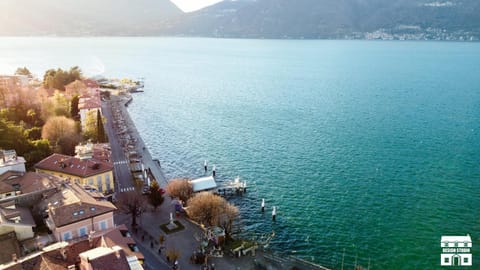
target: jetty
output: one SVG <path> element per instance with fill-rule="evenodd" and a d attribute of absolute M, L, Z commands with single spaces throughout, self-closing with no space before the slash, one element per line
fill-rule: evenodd
<path fill-rule="evenodd" d="M 247 192 L 247 182 L 245 181 L 240 181 L 240 177 L 236 177 L 233 181 L 229 181 L 224 183 L 217 188 L 215 193 L 219 195 L 225 196 L 230 195 L 242 195 Z"/>

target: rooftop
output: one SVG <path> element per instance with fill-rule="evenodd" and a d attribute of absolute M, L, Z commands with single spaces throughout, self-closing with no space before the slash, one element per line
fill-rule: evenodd
<path fill-rule="evenodd" d="M 107 201 L 97 201 L 86 191 L 78 184 L 75 183 L 70 185 L 66 185 L 64 189 L 56 193 L 44 201 L 43 203 L 47 205 L 49 211 L 49 215 L 57 227 L 59 227 L 73 223 L 99 215 L 114 211 L 116 208 L 113 204 Z"/>
<path fill-rule="evenodd" d="M 12 171 L 8 171 L 0 175 L 0 193 L 6 193 L 14 191 L 18 191 L 22 194 L 26 194 L 44 190 L 47 190 L 56 188 L 60 185 L 61 179 L 56 176 L 53 176 L 45 173 L 27 172 Z"/>
<path fill-rule="evenodd" d="M 204 177 L 192 180 L 189 182 L 191 183 L 193 187 L 193 191 L 196 192 L 213 189 L 217 187 L 217 185 L 213 176 L 206 176 L 208 177 Z"/>
<path fill-rule="evenodd" d="M 12 166 L 17 164 L 24 163 L 26 162 L 24 158 L 20 156 L 17 156 L 16 151 L 14 150 L 1 150 L 0 148 L 0 167 Z"/>
<path fill-rule="evenodd" d="M 107 172 L 113 170 L 113 164 L 109 162 L 104 162 L 99 160 L 93 159 L 84 160 L 70 156 L 58 154 L 52 154 L 52 155 L 42 160 L 35 165 L 36 168 L 45 170 L 63 173 L 80 177 L 84 178 L 96 175 Z"/>

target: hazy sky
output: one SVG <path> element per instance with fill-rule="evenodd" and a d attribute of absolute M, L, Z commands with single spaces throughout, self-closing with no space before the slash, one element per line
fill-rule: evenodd
<path fill-rule="evenodd" d="M 174 3 L 181 9 L 186 12 L 197 10 L 206 6 L 211 5 L 218 2 L 220 2 L 223 0 L 170 0 Z"/>

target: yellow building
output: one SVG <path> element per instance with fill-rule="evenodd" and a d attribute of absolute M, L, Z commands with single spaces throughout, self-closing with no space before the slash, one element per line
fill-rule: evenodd
<path fill-rule="evenodd" d="M 114 188 L 113 173 L 113 166 L 111 162 L 107 162 L 94 159 L 82 159 L 65 155 L 57 154 L 52 154 L 52 155 L 44 159 L 35 165 L 36 171 L 47 173 L 58 176 L 62 178 L 67 178 L 83 185 L 95 186 L 100 192 L 109 193 L 113 192 Z"/>

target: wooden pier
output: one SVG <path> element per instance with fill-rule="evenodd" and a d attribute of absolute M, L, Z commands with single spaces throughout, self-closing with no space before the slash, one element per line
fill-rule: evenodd
<path fill-rule="evenodd" d="M 217 188 L 215 193 L 219 195 L 227 196 L 228 195 L 242 195 L 247 192 L 247 185 L 246 181 L 240 181 L 240 177 L 236 177 L 233 181 L 226 182 L 226 183 L 222 185 Z"/>

